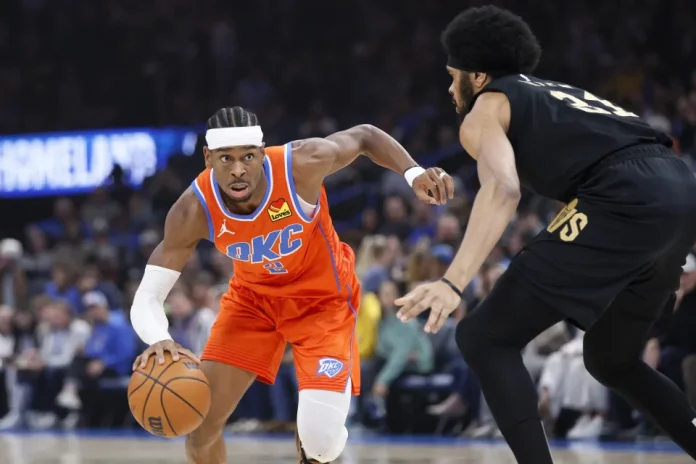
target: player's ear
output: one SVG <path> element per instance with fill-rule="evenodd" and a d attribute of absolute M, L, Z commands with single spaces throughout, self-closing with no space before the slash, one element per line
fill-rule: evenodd
<path fill-rule="evenodd" d="M 473 76 L 473 82 L 474 86 L 477 90 L 482 88 L 492 80 L 492 79 L 488 74 L 479 72 L 475 72 Z"/>
<path fill-rule="evenodd" d="M 206 168 L 212 168 L 212 152 L 209 150 L 207 146 L 203 146 L 203 152 Z"/>

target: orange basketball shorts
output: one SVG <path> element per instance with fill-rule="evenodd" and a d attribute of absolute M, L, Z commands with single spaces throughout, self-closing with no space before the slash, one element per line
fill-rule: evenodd
<path fill-rule="evenodd" d="M 286 298 L 261 295 L 237 283 L 233 279 L 228 292 L 221 298 L 220 311 L 201 359 L 225 363 L 256 374 L 258 380 L 269 384 L 273 384 L 285 350 L 286 342 L 291 343 L 298 381 L 299 389 L 314 389 L 344 392 L 350 377 L 353 395 L 360 394 L 360 369 L 358 349 L 355 331 L 360 299 L 360 288 L 356 277 L 350 285 L 342 285 L 341 293 L 319 298 Z"/>

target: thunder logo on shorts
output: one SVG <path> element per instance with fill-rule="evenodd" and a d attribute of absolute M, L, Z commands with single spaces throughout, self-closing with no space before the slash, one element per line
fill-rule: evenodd
<path fill-rule="evenodd" d="M 317 376 L 325 375 L 330 378 L 332 378 L 339 374 L 344 368 L 344 364 L 336 359 L 332 358 L 320 358 L 319 361 L 319 365 L 317 371 Z"/>

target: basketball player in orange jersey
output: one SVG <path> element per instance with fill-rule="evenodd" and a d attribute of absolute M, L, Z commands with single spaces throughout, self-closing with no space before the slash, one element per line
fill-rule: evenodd
<path fill-rule="evenodd" d="M 203 354 L 201 366 L 211 384 L 211 410 L 198 430 L 187 437 L 186 448 L 189 461 L 198 464 L 218 464 L 226 462 L 223 426 L 254 379 L 273 384 L 287 341 L 292 345 L 300 392 L 297 419 L 300 463 L 324 463 L 334 461 L 344 449 L 348 434 L 345 425 L 351 394 L 359 393 L 360 375 L 357 345 L 354 332 L 361 291 L 354 270 L 354 254 L 348 245 L 341 243 L 332 225 L 323 181 L 327 176 L 352 163 L 362 153 L 376 163 L 404 175 L 419 199 L 432 204 L 442 204 L 454 195 L 452 178 L 439 168 L 421 169 L 396 140 L 377 128 L 364 124 L 324 138 L 301 140 L 282 146 L 264 148 L 262 132 L 255 115 L 237 107 L 221 109 L 209 119 L 204 152 L 206 168 L 172 207 L 166 219 L 164 238 L 151 256 L 131 310 L 132 325 L 143 341 L 151 345 L 135 362 L 143 365 L 152 354 L 163 362 L 163 351 L 170 351 L 176 360 L 179 352 L 193 356 L 172 342 L 162 304 L 200 239 L 207 239 L 234 261 L 234 274 Z"/>

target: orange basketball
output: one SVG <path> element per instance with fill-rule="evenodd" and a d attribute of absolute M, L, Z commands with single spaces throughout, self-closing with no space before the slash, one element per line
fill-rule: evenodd
<path fill-rule="evenodd" d="M 165 364 L 158 364 L 154 355 L 150 357 L 144 369 L 139 367 L 133 372 L 128 387 L 128 397 L 130 409 L 137 422 L 146 430 L 154 435 L 169 438 L 186 435 L 196 429 L 202 422 L 210 408 L 210 389 L 207 378 L 196 363 L 181 355 L 179 361 L 173 362 L 170 353 L 165 352 Z"/>

